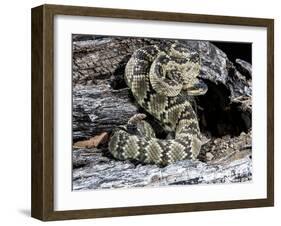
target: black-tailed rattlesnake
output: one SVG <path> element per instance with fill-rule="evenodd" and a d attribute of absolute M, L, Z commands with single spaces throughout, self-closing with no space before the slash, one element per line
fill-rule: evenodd
<path fill-rule="evenodd" d="M 207 86 L 196 78 L 200 71 L 200 61 L 199 54 L 194 50 L 176 42 L 169 46 L 148 46 L 136 50 L 126 65 L 125 74 L 125 80 L 138 104 L 156 119 L 163 127 L 167 131 L 174 132 L 175 136 L 173 138 L 161 139 L 156 138 L 153 130 L 149 123 L 144 120 L 145 116 L 144 114 L 135 115 L 129 120 L 127 125 L 114 131 L 109 143 L 109 150 L 115 158 L 122 160 L 136 160 L 140 162 L 155 164 L 163 166 L 185 159 L 196 159 L 199 153 L 202 144 L 200 131 L 197 117 L 189 100 L 189 96 L 200 95 L 206 94 Z"/>

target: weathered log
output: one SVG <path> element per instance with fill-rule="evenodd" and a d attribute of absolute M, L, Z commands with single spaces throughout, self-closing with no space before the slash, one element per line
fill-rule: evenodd
<path fill-rule="evenodd" d="M 100 149 L 95 148 L 89 149 L 84 149 L 74 148 L 73 153 L 73 190 L 99 189 L 104 188 L 160 186 L 182 184 L 201 184 L 224 183 L 244 182 L 252 179 L 251 141 L 251 133 L 242 133 L 237 137 L 226 136 L 221 138 L 213 138 L 203 146 L 200 154 L 198 160 L 194 161 L 184 160 L 162 168 L 155 165 L 144 165 L 127 161 L 119 161 L 114 159 L 108 152 L 106 148 Z"/>
<path fill-rule="evenodd" d="M 85 86 L 78 88 L 77 87 L 73 89 L 73 139 L 74 141 L 86 139 L 95 135 L 99 134 L 103 132 L 111 132 L 115 127 L 126 124 L 129 118 L 133 115 L 137 113 L 138 108 L 129 97 L 129 89 L 116 90 L 116 91 L 109 88 L 109 86 L 103 85 L 93 87 Z"/>
<path fill-rule="evenodd" d="M 186 160 L 181 161 L 163 168 L 161 168 L 155 165 L 136 165 L 128 161 L 117 161 L 109 157 L 103 156 L 102 151 L 97 149 L 75 149 L 73 153 L 73 162 L 75 167 L 73 171 L 73 190 L 86 190 L 91 189 L 114 188 L 145 187 L 191 184 L 203 184 L 226 183 L 244 182 L 252 179 L 252 164 L 250 152 L 239 153 L 240 155 L 229 160 L 228 158 L 216 163 L 205 163 L 198 160 L 194 161 Z"/>

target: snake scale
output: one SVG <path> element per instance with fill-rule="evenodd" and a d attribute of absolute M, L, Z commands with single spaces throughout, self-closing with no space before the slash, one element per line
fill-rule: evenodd
<path fill-rule="evenodd" d="M 207 87 L 204 83 L 197 78 L 200 71 L 200 58 L 198 52 L 177 42 L 167 46 L 153 45 L 140 48 L 135 51 L 126 65 L 125 72 L 125 80 L 133 95 L 137 103 L 148 113 L 154 117 L 167 132 L 174 135 L 165 139 L 157 139 L 150 124 L 144 120 L 146 115 L 142 114 L 135 115 L 128 121 L 127 125 L 116 129 L 110 139 L 109 144 L 109 150 L 114 157 L 120 160 L 136 160 L 142 163 L 155 164 L 161 166 L 165 166 L 184 159 L 196 159 L 201 148 L 202 142 L 197 116 L 190 102 L 190 96 L 202 95 L 206 93 Z"/>

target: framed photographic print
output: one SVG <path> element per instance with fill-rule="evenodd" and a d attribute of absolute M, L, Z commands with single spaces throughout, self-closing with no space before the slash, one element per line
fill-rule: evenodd
<path fill-rule="evenodd" d="M 42 220 L 56 220 L 121 216 L 241 208 L 273 206 L 274 202 L 274 44 L 274 20 L 269 19 L 203 15 L 54 5 L 43 5 L 32 9 L 32 216 Z"/>

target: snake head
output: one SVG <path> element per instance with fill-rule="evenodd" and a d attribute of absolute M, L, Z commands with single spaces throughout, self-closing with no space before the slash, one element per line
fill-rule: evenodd
<path fill-rule="evenodd" d="M 208 91 L 208 87 L 202 80 L 196 79 L 193 84 L 187 87 L 186 90 L 187 94 L 191 96 L 194 96 L 203 95 Z"/>

